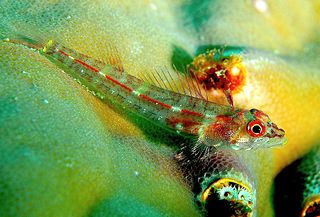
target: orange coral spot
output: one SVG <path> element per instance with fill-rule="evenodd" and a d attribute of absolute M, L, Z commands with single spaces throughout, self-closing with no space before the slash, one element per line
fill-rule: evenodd
<path fill-rule="evenodd" d="M 187 67 L 191 73 L 199 82 L 202 86 L 208 90 L 212 88 L 218 90 L 226 91 L 230 91 L 230 93 L 236 93 L 240 91 L 244 85 L 247 72 L 246 68 L 243 63 L 241 57 L 234 55 L 224 58 L 215 58 L 216 52 L 217 51 L 213 50 L 205 54 L 201 54 L 194 58 L 193 62 Z"/>

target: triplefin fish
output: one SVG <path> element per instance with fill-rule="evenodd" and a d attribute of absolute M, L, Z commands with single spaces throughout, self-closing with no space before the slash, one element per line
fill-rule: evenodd
<path fill-rule="evenodd" d="M 209 147 L 219 147 L 235 149 L 244 149 L 249 150 L 253 148 L 266 148 L 283 144 L 286 140 L 284 131 L 276 126 L 264 112 L 256 109 L 246 110 L 218 104 L 204 99 L 158 87 L 161 83 L 165 85 L 176 84 L 171 75 L 173 73 L 182 74 L 174 71 L 154 69 L 147 73 L 142 72 L 135 76 L 128 74 L 121 64 L 121 59 L 115 46 L 110 43 L 108 51 L 113 60 L 108 63 L 104 63 L 50 40 L 45 43 L 39 43 L 32 40 L 28 41 L 14 40 L 6 38 L 5 41 L 23 45 L 37 50 L 72 77 L 77 79 L 97 96 L 102 99 L 106 99 L 139 116 L 154 124 L 178 134 L 185 134 L 194 137 L 197 142 L 195 147 L 204 148 Z M 195 84 L 189 82 L 185 79 L 180 77 L 185 93 L 195 92 L 197 88 Z"/>

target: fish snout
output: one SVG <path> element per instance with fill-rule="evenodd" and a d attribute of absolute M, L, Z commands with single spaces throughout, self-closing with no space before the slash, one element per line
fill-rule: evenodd
<path fill-rule="evenodd" d="M 269 134 L 271 135 L 267 136 L 271 138 L 277 137 L 282 138 L 285 136 L 285 131 L 277 126 L 276 124 L 272 123 L 271 125 L 271 129 Z"/>

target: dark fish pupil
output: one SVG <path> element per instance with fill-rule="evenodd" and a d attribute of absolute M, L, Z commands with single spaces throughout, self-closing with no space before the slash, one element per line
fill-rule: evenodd
<path fill-rule="evenodd" d="M 252 130 L 255 134 L 259 134 L 261 131 L 261 127 L 258 125 L 256 125 L 252 127 Z"/>

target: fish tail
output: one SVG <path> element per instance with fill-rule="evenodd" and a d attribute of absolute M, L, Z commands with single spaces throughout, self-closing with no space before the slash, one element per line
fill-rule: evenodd
<path fill-rule="evenodd" d="M 47 41 L 43 47 L 39 50 L 41 53 L 46 53 L 50 51 L 53 47 L 54 45 L 54 41 L 52 40 L 48 40 L 50 41 Z"/>
<path fill-rule="evenodd" d="M 11 37 L 7 37 L 1 38 L 1 41 L 21 45 L 26 47 L 29 48 L 37 50 L 41 53 L 43 54 L 48 52 L 53 48 L 56 43 L 52 40 L 46 40 L 38 37 L 26 36 L 28 35 L 15 34 L 15 35 Z"/>

